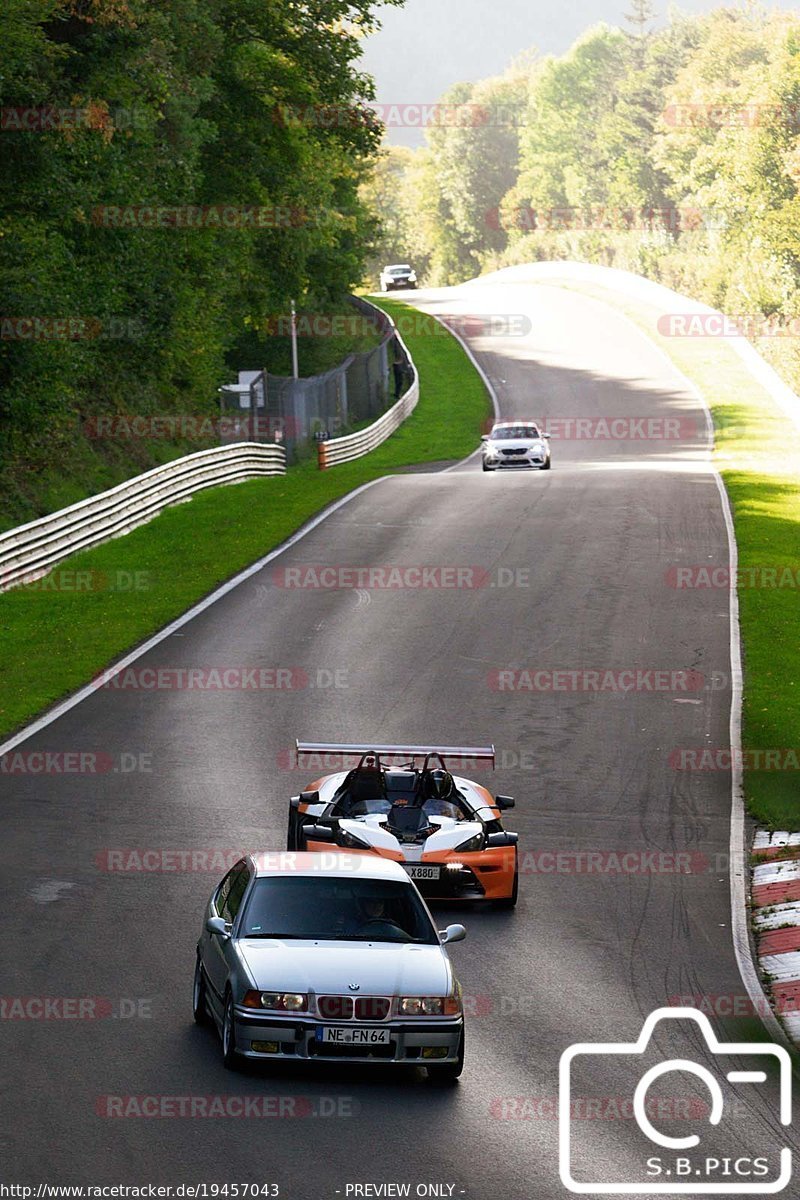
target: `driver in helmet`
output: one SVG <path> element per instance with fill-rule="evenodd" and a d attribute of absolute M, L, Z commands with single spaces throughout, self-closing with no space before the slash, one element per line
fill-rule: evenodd
<path fill-rule="evenodd" d="M 430 771 L 427 782 L 426 791 L 427 797 L 424 804 L 424 810 L 430 816 L 443 816 L 458 819 L 461 810 L 455 802 L 456 790 L 452 775 L 441 767 Z"/>

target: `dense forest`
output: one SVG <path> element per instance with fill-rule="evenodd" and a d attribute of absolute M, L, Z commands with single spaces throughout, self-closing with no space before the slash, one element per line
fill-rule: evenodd
<path fill-rule="evenodd" d="M 80 437 L 87 414 L 213 410 L 217 387 L 235 377 L 234 367 L 272 364 L 243 362 L 237 350 L 293 297 L 315 307 L 335 303 L 361 280 L 375 222 L 358 192 L 381 141 L 381 127 L 364 104 L 373 96 L 373 82 L 357 68 L 362 39 L 376 23 L 374 0 L 5 0 L 0 55 L 0 315 L 0 491 L 5 521 L 32 516 L 184 449 L 166 444 L 98 445 Z M 314 118 L 327 111 L 339 114 L 336 121 Z"/>
<path fill-rule="evenodd" d="M 694 16 L 675 14 L 659 29 L 648 0 L 634 0 L 624 30 L 601 25 L 590 30 L 561 57 L 523 56 L 501 77 L 455 88 L 442 99 L 441 118 L 426 132 L 427 144 L 421 151 L 386 150 L 367 192 L 388 213 L 382 255 L 411 260 L 428 284 L 452 284 L 496 267 L 543 259 L 575 258 L 639 272 L 750 321 L 750 329 L 771 332 L 754 340 L 797 390 L 800 386 L 798 337 L 772 337 L 777 330 L 798 331 L 800 306 L 800 19 L 796 13 L 765 10 L 753 3 Z"/>
<path fill-rule="evenodd" d="M 198 445 L 167 438 L 103 443 L 85 434 L 102 414 L 213 414 L 218 387 L 244 366 L 286 371 L 287 348 L 263 333 L 294 297 L 302 308 L 331 310 L 386 261 L 412 261 L 425 284 L 451 284 L 497 267 L 541 259 L 574 258 L 622 267 L 647 275 L 736 315 L 763 316 L 772 330 L 800 328 L 800 17 L 751 4 L 658 22 L 650 0 L 633 0 L 623 29 L 595 26 L 559 58 L 523 52 L 502 76 L 455 87 L 441 99 L 421 150 L 381 147 L 383 128 L 370 108 L 375 86 L 358 66 L 362 40 L 378 23 L 378 0 L 5 0 L 0 75 L 0 528 L 33 517 Z M 755 341 L 795 388 L 800 387 L 799 339 L 768 336 Z M 305 374 L 314 370 L 314 346 L 303 345 Z"/>

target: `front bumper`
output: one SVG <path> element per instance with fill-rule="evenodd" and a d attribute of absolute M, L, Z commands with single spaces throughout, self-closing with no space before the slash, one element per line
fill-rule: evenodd
<path fill-rule="evenodd" d="M 370 1023 L 327 1020 L 317 1017 L 286 1017 L 260 1014 L 237 1006 L 235 1010 L 236 1045 L 238 1053 L 247 1058 L 335 1062 L 432 1065 L 457 1061 L 463 1030 L 463 1018 L 432 1020 L 421 1019 L 418 1023 L 393 1019 Z M 386 1045 L 352 1047 L 346 1044 L 317 1042 L 316 1027 L 353 1028 L 354 1023 L 360 1028 L 389 1029 L 391 1038 Z"/>
<path fill-rule="evenodd" d="M 504 850 L 492 850 L 479 853 L 469 853 L 459 856 L 457 862 L 451 859 L 438 862 L 426 858 L 421 865 L 436 865 L 441 867 L 439 879 L 414 879 L 415 884 L 426 899 L 446 900 L 501 900 L 510 897 L 514 881 L 514 859 Z"/>
<path fill-rule="evenodd" d="M 547 455 L 538 453 L 527 453 L 523 455 L 484 457 L 484 464 L 488 470 L 493 470 L 515 468 L 542 468 L 547 460 Z"/>
<path fill-rule="evenodd" d="M 487 849 L 477 852 L 442 852 L 413 860 L 414 866 L 438 868 L 439 874 L 435 879 L 421 878 L 410 872 L 411 877 L 419 890 L 426 899 L 447 900 L 506 900 L 512 896 L 517 861 L 515 848 L 506 846 Z M 349 852 L 334 843 L 322 843 L 309 840 L 306 847 L 312 852 Z M 394 851 L 365 850 L 364 853 L 370 853 L 396 861 L 405 866 L 413 864 Z"/>

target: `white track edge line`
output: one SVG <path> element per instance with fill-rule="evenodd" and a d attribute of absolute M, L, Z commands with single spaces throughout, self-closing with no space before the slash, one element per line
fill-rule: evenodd
<path fill-rule="evenodd" d="M 103 671 L 104 680 L 110 679 L 247 580 L 306 536 L 342 507 L 370 488 L 396 476 L 389 474 L 359 486 L 327 507 L 310 519 L 278 546 L 213 591 L 207 596 Z M 4 743 L 0 743 L 0 756 L 4 755 L 57 720 L 90 696 L 98 693 L 97 685 L 91 681 L 25 726 Z"/>
<path fill-rule="evenodd" d="M 360 486 L 325 508 L 298 529 L 286 540 L 238 574 L 218 587 L 206 597 L 102 672 L 105 679 L 110 679 L 262 569 L 280 555 L 289 549 L 342 507 L 370 488 L 397 476 L 390 473 Z M 27 724 L 0 746 L 0 756 L 9 752 L 57 720 L 98 690 L 92 682 L 84 685 L 43 714 Z M 497 396 L 484 370 L 458 334 L 452 334 L 457 338 L 487 387 L 497 416 L 499 412 Z M 479 446 L 472 454 L 440 473 L 444 474 L 469 461 L 481 450 Z"/>
<path fill-rule="evenodd" d="M 428 313 L 438 322 L 454 337 L 459 344 L 486 387 L 492 404 L 495 420 L 499 420 L 501 416 L 499 400 L 495 389 L 489 378 L 488 374 L 478 361 L 474 353 L 461 334 L 452 329 L 445 320 L 433 313 Z M 473 452 L 464 459 L 443 470 L 441 474 L 450 473 L 478 456 L 483 448 L 479 446 Z"/>
<path fill-rule="evenodd" d="M 731 700 L 729 733 L 732 749 L 730 831 L 729 847 L 730 861 L 731 926 L 733 947 L 741 978 L 753 1006 L 773 1040 L 789 1048 L 795 1048 L 771 1008 L 754 960 L 747 922 L 746 853 L 744 838 L 745 815 L 741 740 L 742 722 L 742 686 L 743 680 L 738 596 L 736 585 L 738 550 L 730 501 L 721 475 L 709 457 L 714 450 L 714 425 L 710 408 L 699 388 L 677 365 L 667 352 L 626 313 L 616 308 L 611 302 L 593 296 L 589 298 L 609 307 L 638 332 L 669 365 L 672 370 L 700 404 L 705 415 L 708 436 L 709 466 L 719 493 L 728 542 L 731 585 L 729 589 L 729 638 L 731 677 Z"/>

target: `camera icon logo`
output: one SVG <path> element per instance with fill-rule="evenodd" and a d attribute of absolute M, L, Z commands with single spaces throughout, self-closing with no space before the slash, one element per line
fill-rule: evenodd
<path fill-rule="evenodd" d="M 559 1071 L 559 1170 L 562 1183 L 571 1193 L 599 1195 L 651 1194 L 740 1195 L 775 1194 L 785 1189 L 792 1177 L 792 1151 L 783 1146 L 773 1154 L 754 1157 L 738 1154 L 723 1156 L 707 1152 L 696 1132 L 677 1137 L 663 1133 L 653 1122 L 648 1092 L 659 1080 L 673 1072 L 696 1077 L 708 1091 L 709 1104 L 684 1106 L 681 1115 L 688 1118 L 701 1112 L 711 1128 L 720 1126 L 726 1111 L 726 1094 L 730 1099 L 731 1085 L 767 1083 L 769 1067 L 779 1084 L 778 1115 L 781 1126 L 792 1124 L 791 1059 L 786 1049 L 773 1043 L 719 1042 L 707 1016 L 695 1008 L 659 1008 L 646 1019 L 636 1043 L 579 1043 L 571 1046 L 561 1055 Z M 602 1056 L 633 1059 L 631 1066 L 638 1080 L 632 1098 L 632 1111 L 643 1150 L 640 1178 L 620 1180 L 577 1180 L 574 1128 L 576 1074 L 609 1061 Z M 719 1075 L 704 1064 L 684 1057 L 657 1062 L 641 1073 L 642 1059 L 653 1057 L 652 1037 L 659 1022 L 694 1021 L 706 1044 L 709 1055 L 719 1056 Z M 736 1069 L 726 1058 L 758 1058 L 757 1069 Z M 667 1153 L 653 1154 L 653 1145 Z"/>

